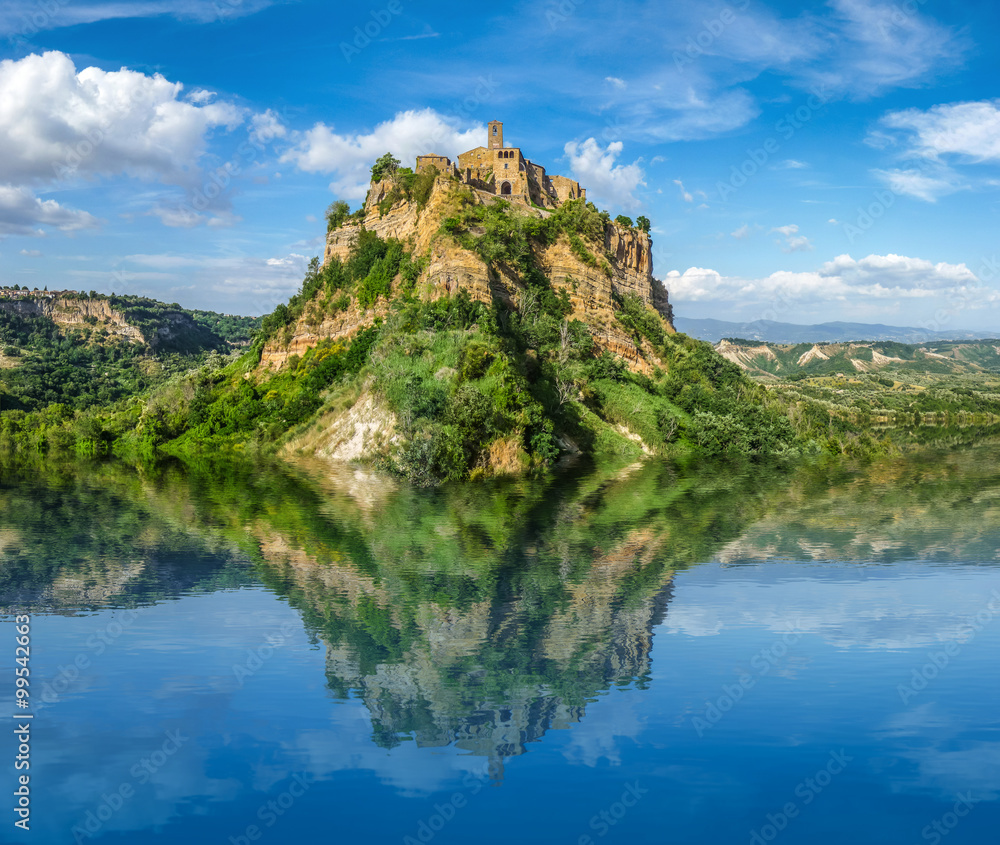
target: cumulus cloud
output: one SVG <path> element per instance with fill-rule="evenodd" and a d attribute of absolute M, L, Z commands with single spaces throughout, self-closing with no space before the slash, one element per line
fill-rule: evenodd
<path fill-rule="evenodd" d="M 267 111 L 253 115 L 250 120 L 251 128 L 251 138 L 260 143 L 265 144 L 274 140 L 287 137 L 289 131 L 282 123 L 279 116 L 269 109 Z"/>
<path fill-rule="evenodd" d="M 204 201 L 198 214 L 189 208 L 197 192 L 207 184 L 206 169 L 216 161 L 209 151 L 213 133 L 232 131 L 244 123 L 249 115 L 245 109 L 217 100 L 201 89 L 185 98 L 183 84 L 125 69 L 110 72 L 91 66 L 78 71 L 71 57 L 57 51 L 0 62 L 0 185 L 5 185 L 6 230 L 23 230 L 39 223 L 66 230 L 88 227 L 96 222 L 90 214 L 55 208 L 51 201 L 38 201 L 33 195 L 41 188 L 56 188 L 119 177 L 159 183 L 174 190 L 175 197 L 154 203 L 154 212 L 169 225 L 208 223 L 215 226 L 230 215 L 225 190 L 212 191 L 214 202 Z M 282 126 L 270 112 L 252 116 L 252 137 L 267 140 L 281 136 Z M 18 208 L 23 216 L 11 218 Z"/>
<path fill-rule="evenodd" d="M 749 224 L 744 224 L 732 232 L 731 237 L 738 239 L 745 239 L 751 234 L 751 230 Z"/>
<path fill-rule="evenodd" d="M 53 200 L 40 200 L 24 188 L 0 184 L 0 236 L 9 235 L 24 235 L 35 236 L 44 234 L 44 230 L 38 227 L 50 227 L 66 232 L 96 227 L 99 221 L 87 212 L 71 209 L 61 205 Z"/>
<path fill-rule="evenodd" d="M 831 305 L 842 311 L 870 317 L 877 313 L 894 313 L 902 302 L 909 302 L 911 310 L 933 313 L 946 306 L 954 311 L 1000 304 L 1000 293 L 984 285 L 965 263 L 952 264 L 898 255 L 872 255 L 857 259 L 845 253 L 823 264 L 815 270 L 802 272 L 778 271 L 764 277 L 724 276 L 714 269 L 696 267 L 668 273 L 665 283 L 673 302 L 727 302 L 732 309 L 752 313 L 769 309 L 779 301 L 785 310 L 794 306 L 801 314 L 828 314 Z"/>
<path fill-rule="evenodd" d="M 369 182 L 371 163 L 388 151 L 410 167 L 419 154 L 438 153 L 455 159 L 459 153 L 481 145 L 486 133 L 485 125 L 477 124 L 463 129 L 431 108 L 397 113 L 392 120 L 383 122 L 367 133 L 343 134 L 336 132 L 333 127 L 320 123 L 295 137 L 291 148 L 280 159 L 292 163 L 305 172 L 333 174 L 330 189 L 338 196 L 347 199 L 363 199 Z"/>
<path fill-rule="evenodd" d="M 782 251 L 788 253 L 799 251 L 808 251 L 814 249 L 807 237 L 798 234 L 799 230 L 798 226 L 794 224 L 784 226 L 776 227 L 771 230 L 772 233 L 778 233 L 784 236 L 784 241 L 779 240 L 775 242 L 782 247 Z"/>
<path fill-rule="evenodd" d="M 206 150 L 208 132 L 219 127 L 232 130 L 243 122 L 244 113 L 228 103 L 197 104 L 180 99 L 183 86 L 158 75 L 150 76 L 125 69 L 109 73 L 93 66 L 77 72 L 71 57 L 57 51 L 0 62 L 0 180 L 21 184 L 47 183 L 71 174 L 94 176 L 123 174 L 185 186 L 200 177 L 199 162 Z"/>
<path fill-rule="evenodd" d="M 644 173 L 638 162 L 626 165 L 615 164 L 623 149 L 621 141 L 610 142 L 603 150 L 594 138 L 590 138 L 582 143 L 570 142 L 565 145 L 564 150 L 569 160 L 572 174 L 587 190 L 589 198 L 616 208 L 635 209 L 641 205 L 635 194 L 640 186 L 645 186 Z"/>

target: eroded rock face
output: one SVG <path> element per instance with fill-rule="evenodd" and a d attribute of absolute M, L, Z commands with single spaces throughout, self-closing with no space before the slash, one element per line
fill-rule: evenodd
<path fill-rule="evenodd" d="M 522 288 L 515 276 L 502 267 L 490 268 L 475 254 L 440 233 L 442 221 L 460 211 L 462 195 L 468 200 L 470 191 L 441 176 L 423 209 L 404 199 L 394 204 L 383 216 L 378 207 L 393 189 L 389 181 L 373 184 L 366 201 L 364 221 L 343 226 L 328 235 L 324 260 L 345 260 L 362 227 L 384 239 L 393 238 L 409 243 L 414 253 L 428 262 L 417 284 L 417 293 L 427 300 L 466 291 L 473 300 L 517 304 Z M 568 290 L 573 308 L 572 318 L 589 324 L 597 346 L 621 357 L 633 370 L 649 373 L 656 359 L 650 348 L 639 349 L 614 317 L 614 299 L 632 293 L 657 310 L 672 328 L 672 311 L 664 285 L 652 276 L 652 242 L 647 233 L 610 223 L 606 226 L 603 253 L 595 249 L 596 267 L 583 262 L 573 252 L 565 236 L 543 250 L 537 258 L 554 285 Z M 261 365 L 270 369 L 281 368 L 292 354 L 300 355 L 324 339 L 346 339 L 387 312 L 384 299 L 373 308 L 361 311 L 356 305 L 333 317 L 305 312 L 288 336 L 274 338 L 265 347 Z M 515 212 L 544 218 L 552 212 L 514 203 Z M 498 198 L 486 192 L 472 191 L 471 200 L 482 204 L 493 203 Z"/>
<path fill-rule="evenodd" d="M 100 299 L 96 300 L 58 297 L 50 299 L 40 297 L 27 299 L 0 301 L 0 308 L 27 316 L 45 316 L 58 325 L 74 326 L 83 325 L 89 317 L 101 324 L 111 333 L 139 343 L 148 343 L 155 338 L 146 338 L 138 328 L 128 323 L 124 315 L 113 309 L 107 301 Z"/>

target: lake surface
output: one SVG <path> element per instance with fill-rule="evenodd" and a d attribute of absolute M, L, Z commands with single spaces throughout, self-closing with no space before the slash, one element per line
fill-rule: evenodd
<path fill-rule="evenodd" d="M 613 472 L 568 471 L 551 480 L 416 492 L 367 473 L 219 469 L 142 475 L 103 465 L 84 472 L 0 475 L 0 673 L 4 716 L 21 715 L 13 700 L 14 613 L 31 614 L 31 833 L 16 830 L 9 796 L 0 841 L 46 843 L 567 843 L 994 843 L 1000 826 L 1000 465 L 994 445 L 847 470 L 685 472 L 654 463 Z M 0 792 L 13 795 L 15 741 L 7 736 Z"/>

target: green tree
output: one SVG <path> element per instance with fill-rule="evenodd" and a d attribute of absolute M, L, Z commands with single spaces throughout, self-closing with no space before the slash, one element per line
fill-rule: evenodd
<path fill-rule="evenodd" d="M 642 231 L 648 233 L 650 232 L 651 222 L 648 217 L 642 216 L 638 216 L 636 220 L 636 226 Z"/>
<path fill-rule="evenodd" d="M 377 160 L 371 169 L 372 182 L 378 182 L 384 179 L 391 179 L 395 174 L 401 162 L 393 156 L 391 152 L 387 152 Z"/>
<path fill-rule="evenodd" d="M 615 222 L 622 226 L 629 228 L 633 228 L 634 224 L 631 218 L 625 215 L 620 214 L 615 218 Z"/>
<path fill-rule="evenodd" d="M 328 231 L 332 231 L 340 227 L 350 214 L 350 208 L 348 204 L 341 200 L 331 203 L 326 212 L 326 218 L 328 227 Z"/>

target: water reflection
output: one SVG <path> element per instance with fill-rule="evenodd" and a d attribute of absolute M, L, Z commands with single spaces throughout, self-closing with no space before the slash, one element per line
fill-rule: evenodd
<path fill-rule="evenodd" d="M 690 474 L 656 463 L 611 472 L 575 471 L 553 479 L 416 491 L 354 469 L 338 474 L 255 468 L 170 469 L 145 477 L 104 464 L 86 473 L 48 473 L 29 479 L 8 472 L 0 489 L 0 612 L 22 609 L 69 615 L 102 607 L 146 605 L 184 595 L 262 584 L 299 611 L 310 636 L 325 649 L 326 684 L 337 699 L 361 698 L 370 714 L 372 739 L 386 749 L 411 740 L 421 747 L 452 746 L 487 760 L 493 779 L 501 779 L 505 762 L 554 729 L 564 729 L 584 719 L 588 705 L 610 688 L 649 685 L 653 632 L 670 614 L 675 573 L 698 562 L 829 559 L 889 563 L 902 560 L 993 561 L 998 557 L 991 528 L 1000 516 L 1000 472 L 980 451 L 881 464 L 861 472 L 819 470 L 735 472 L 727 466 Z M 685 607 L 672 630 L 689 630 L 696 624 Z"/>

